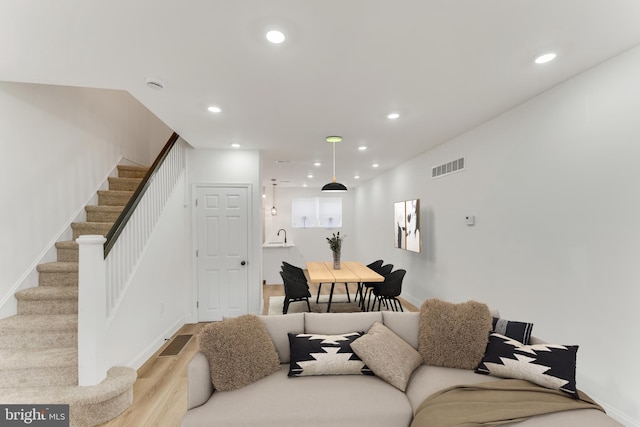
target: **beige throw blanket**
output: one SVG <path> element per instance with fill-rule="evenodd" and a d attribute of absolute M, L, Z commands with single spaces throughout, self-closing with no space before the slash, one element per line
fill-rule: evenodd
<path fill-rule="evenodd" d="M 535 415 L 578 409 L 598 409 L 604 411 L 600 406 L 587 396 L 580 392 L 580 399 L 575 399 L 565 393 L 541 387 L 524 380 L 508 379 L 481 383 L 472 385 L 461 385 L 445 389 L 430 396 L 420 405 L 410 427 L 454 427 L 495 426 L 524 420 Z"/>

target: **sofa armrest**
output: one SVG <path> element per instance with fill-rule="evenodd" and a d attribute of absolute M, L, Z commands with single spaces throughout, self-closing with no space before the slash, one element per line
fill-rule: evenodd
<path fill-rule="evenodd" d="M 191 361 L 188 366 L 187 379 L 187 410 L 188 410 L 201 405 L 207 402 L 214 391 L 210 372 L 209 363 L 205 355 L 201 352 L 197 352 Z"/>
<path fill-rule="evenodd" d="M 532 345 L 548 344 L 548 342 L 541 339 L 535 336 L 531 336 L 530 339 L 529 344 Z"/>

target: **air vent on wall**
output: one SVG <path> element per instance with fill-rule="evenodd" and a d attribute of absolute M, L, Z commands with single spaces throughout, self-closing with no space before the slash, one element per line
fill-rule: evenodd
<path fill-rule="evenodd" d="M 463 171 L 465 168 L 465 158 L 459 158 L 459 159 L 451 161 L 447 163 L 440 165 L 432 167 L 432 179 L 438 178 L 455 173 Z"/>

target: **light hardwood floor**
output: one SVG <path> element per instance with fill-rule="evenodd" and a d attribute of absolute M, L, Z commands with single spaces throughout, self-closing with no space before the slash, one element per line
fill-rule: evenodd
<path fill-rule="evenodd" d="M 207 323 L 186 324 L 172 336 L 191 334 L 195 335 L 176 356 L 159 356 L 170 341 L 161 348 L 137 371 L 138 377 L 133 388 L 133 404 L 123 414 L 107 423 L 101 425 L 101 427 L 176 427 L 180 425 L 180 421 L 186 410 L 187 393 L 186 391 L 188 363 L 198 350 L 197 333 Z M 263 315 L 268 312 L 268 301 L 271 296 L 284 296 L 283 285 L 264 285 L 263 290 Z M 416 307 L 402 300 L 405 311 L 419 311 Z M 346 291 L 343 286 L 337 286 L 333 294 L 342 294 Z M 311 285 L 310 290 L 311 294 L 315 296 L 317 292 L 317 286 Z M 355 284 L 349 287 L 351 295 L 355 295 Z M 325 294 L 325 287 L 321 292 Z"/>

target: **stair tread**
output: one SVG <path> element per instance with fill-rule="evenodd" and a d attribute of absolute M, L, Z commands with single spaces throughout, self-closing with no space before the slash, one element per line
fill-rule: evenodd
<path fill-rule="evenodd" d="M 60 241 L 55 243 L 56 248 L 61 249 L 76 249 L 78 248 L 78 244 L 75 240 L 71 240 L 69 241 Z"/>
<path fill-rule="evenodd" d="M 89 226 L 108 226 L 113 225 L 113 222 L 72 222 L 71 225 L 72 228 L 76 227 Z"/>
<path fill-rule="evenodd" d="M 14 331 L 18 332 L 31 331 L 50 331 L 73 330 L 77 330 L 78 318 L 77 314 L 57 314 L 55 315 L 15 315 L 0 320 L 0 332 L 7 332 Z"/>
<path fill-rule="evenodd" d="M 75 286 L 36 286 L 38 287 L 29 288 L 16 292 L 15 297 L 19 300 L 49 300 L 72 299 L 78 299 L 78 288 Z"/>
<path fill-rule="evenodd" d="M 137 165 L 119 165 L 117 166 L 118 170 L 124 170 L 141 171 L 145 171 L 149 169 L 149 167 Z"/>
<path fill-rule="evenodd" d="M 0 349 L 0 369 L 11 370 L 35 368 L 49 368 L 70 367 L 77 366 L 78 361 L 77 356 L 78 352 L 76 348 L 66 347 L 62 348 L 54 348 L 38 349 L 34 348 L 22 349 Z M 46 359 L 46 364 L 42 362 Z"/>
<path fill-rule="evenodd" d="M 41 273 L 48 272 L 63 272 L 67 273 L 78 272 L 78 262 L 66 262 L 56 261 L 54 262 L 45 263 L 37 265 L 37 271 Z"/>
<path fill-rule="evenodd" d="M 92 386 L 85 387 L 77 386 L 53 386 L 33 388 L 24 388 L 0 389 L 0 399 L 4 404 L 17 403 L 24 403 L 25 398 L 32 404 L 39 404 L 43 403 L 50 404 L 60 403 L 73 404 L 93 404 L 101 402 L 106 402 L 120 394 L 131 388 L 136 379 L 136 373 L 132 368 L 118 367 L 114 367 L 109 370 L 106 379 L 99 384 Z"/>
<path fill-rule="evenodd" d="M 129 177 L 109 177 L 108 180 L 111 181 L 131 182 L 138 182 L 142 181 L 143 178 Z"/>
<path fill-rule="evenodd" d="M 129 195 L 127 196 L 133 195 L 134 191 L 116 190 L 99 190 L 98 193 L 100 195 L 124 195 L 122 196 Z"/>
<path fill-rule="evenodd" d="M 123 210 L 123 206 L 103 205 L 89 205 L 85 206 L 85 211 L 104 212 L 120 212 Z"/>

